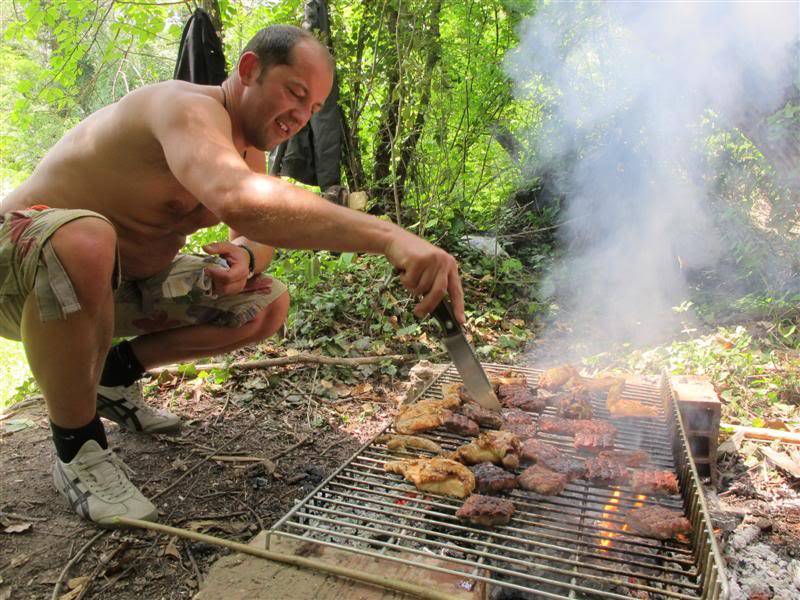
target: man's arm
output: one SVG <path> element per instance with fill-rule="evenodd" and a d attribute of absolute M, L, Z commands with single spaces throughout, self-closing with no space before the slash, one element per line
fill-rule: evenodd
<path fill-rule="evenodd" d="M 152 130 L 162 147 L 171 172 L 183 186 L 225 223 L 249 239 L 276 247 L 299 249 L 325 249 L 333 251 L 382 253 L 398 271 L 403 285 L 412 292 L 424 297 L 414 311 L 419 316 L 429 313 L 447 292 L 451 296 L 458 319 L 463 322 L 463 295 L 456 262 L 449 254 L 394 224 L 330 203 L 307 191 L 274 177 L 253 173 L 234 147 L 230 120 L 226 111 L 217 101 L 203 95 L 187 93 L 177 96 L 166 88 L 152 97 Z"/>
<path fill-rule="evenodd" d="M 255 260 L 255 272 L 260 273 L 270 264 L 274 255 L 274 247 L 251 240 L 244 236 L 234 229 L 230 228 L 229 239 L 235 244 L 248 246 L 254 254 Z M 265 153 L 253 148 L 248 148 L 245 154 L 244 160 L 253 173 L 266 174 L 267 161 Z"/>

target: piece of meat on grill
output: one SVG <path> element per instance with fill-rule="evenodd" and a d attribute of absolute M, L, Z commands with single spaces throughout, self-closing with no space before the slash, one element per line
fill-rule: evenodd
<path fill-rule="evenodd" d="M 442 425 L 447 431 L 464 436 L 472 437 L 476 437 L 480 434 L 480 429 L 477 423 L 465 416 L 458 413 L 451 412 L 450 414 L 445 416 Z"/>
<path fill-rule="evenodd" d="M 443 399 L 446 399 L 449 408 L 456 408 L 465 401 L 473 401 L 469 395 L 463 383 L 451 382 L 451 383 L 442 383 L 442 391 Z"/>
<path fill-rule="evenodd" d="M 679 493 L 678 482 L 675 474 L 669 471 L 657 470 L 635 470 L 630 483 L 632 490 L 636 493 L 654 495 L 670 495 Z"/>
<path fill-rule="evenodd" d="M 402 406 L 399 411 L 395 419 L 394 427 L 396 432 L 402 434 L 412 434 L 437 428 L 442 424 L 445 418 L 449 414 L 448 403 L 446 400 L 441 400 L 425 399 L 415 403 Z"/>
<path fill-rule="evenodd" d="M 523 470 L 518 477 L 519 486 L 526 490 L 533 491 L 542 495 L 557 495 L 563 492 L 568 482 L 568 477 L 562 473 L 556 472 L 545 467 L 540 464 L 536 464 Z"/>
<path fill-rule="evenodd" d="M 609 431 L 577 430 L 574 435 L 573 446 L 580 452 L 596 454 L 602 451 L 612 450 L 614 446 L 616 434 Z"/>
<path fill-rule="evenodd" d="M 588 397 L 588 392 L 583 388 L 576 388 L 558 397 L 555 401 L 555 405 L 556 411 L 559 417 L 570 419 L 591 419 L 594 413 Z"/>
<path fill-rule="evenodd" d="M 485 408 L 474 402 L 466 402 L 460 406 L 459 412 L 470 419 L 474 421 L 483 427 L 498 429 L 502 426 L 502 420 L 499 414 L 491 410 Z"/>
<path fill-rule="evenodd" d="M 650 418 L 659 416 L 657 407 L 651 405 L 647 405 L 637 400 L 623 398 L 622 394 L 624 387 L 624 383 L 610 387 L 606 400 L 606 405 L 612 417 L 616 418 L 629 417 Z"/>
<path fill-rule="evenodd" d="M 510 424 L 533 424 L 534 420 L 533 416 L 526 412 L 518 409 L 510 408 L 500 410 L 501 418 L 504 426 Z"/>
<path fill-rule="evenodd" d="M 442 452 L 441 446 L 433 441 L 423 437 L 406 435 L 396 435 L 389 434 L 376 437 L 376 441 L 384 443 L 389 451 L 408 451 L 409 448 L 423 450 L 438 454 Z"/>
<path fill-rule="evenodd" d="M 500 373 L 494 376 L 489 377 L 490 384 L 496 388 L 501 385 L 516 385 L 527 386 L 527 377 L 521 373 L 516 373 L 511 370 L 508 370 Z"/>
<path fill-rule="evenodd" d="M 522 442 L 522 441 L 536 437 L 537 429 L 535 423 L 522 423 L 513 422 L 509 423 L 504 423 L 502 427 L 502 431 L 507 431 L 513 434 Z"/>
<path fill-rule="evenodd" d="M 545 370 L 538 380 L 538 387 L 550 391 L 554 391 L 560 388 L 569 381 L 572 377 L 579 376 L 577 371 L 572 365 L 563 365 Z"/>
<path fill-rule="evenodd" d="M 591 378 L 586 378 L 580 377 L 579 380 L 573 380 L 574 384 L 579 385 L 589 392 L 594 392 L 607 391 L 616 386 L 624 386 L 625 379 L 619 376 L 607 375 Z"/>
<path fill-rule="evenodd" d="M 498 493 L 506 491 L 510 491 L 518 487 L 517 476 L 489 462 L 486 462 L 470 467 L 476 479 L 477 490 L 482 493 Z"/>
<path fill-rule="evenodd" d="M 650 456 L 648 452 L 641 450 L 612 450 L 610 451 L 602 451 L 598 453 L 598 458 L 615 460 L 628 467 L 638 467 L 649 462 Z"/>
<path fill-rule="evenodd" d="M 628 482 L 631 477 L 629 470 L 623 463 L 617 460 L 606 458 L 594 457 L 586 460 L 585 463 L 586 470 L 585 479 L 597 485 L 622 485 Z"/>
<path fill-rule="evenodd" d="M 510 500 L 489 496 L 474 494 L 469 497 L 459 509 L 455 513 L 459 519 L 476 525 L 487 526 L 505 525 L 509 523 L 515 511 L 514 505 Z"/>
<path fill-rule="evenodd" d="M 420 491 L 445 495 L 459 498 L 463 498 L 471 494 L 475 487 L 475 478 L 471 470 L 457 461 L 435 457 L 428 459 L 422 459 L 391 461 L 386 462 L 384 466 L 385 471 L 403 475 L 405 479 L 413 483 Z"/>
<path fill-rule="evenodd" d="M 528 439 L 523 441 L 520 455 L 523 460 L 530 461 L 545 467 L 553 471 L 566 475 L 569 480 L 580 478 L 584 476 L 586 469 L 584 460 L 567 454 L 564 450 L 546 442 L 536 439 Z"/>
<path fill-rule="evenodd" d="M 563 435 L 573 435 L 579 431 L 616 435 L 617 430 L 614 425 L 606 421 L 595 419 L 567 419 L 556 417 L 542 416 L 538 422 L 539 430 L 546 433 L 551 433 Z"/>
<path fill-rule="evenodd" d="M 482 433 L 472 442 L 458 448 L 455 453 L 459 460 L 471 465 L 487 462 L 498 464 L 510 469 L 518 468 L 519 461 L 520 442 L 515 435 L 507 431 L 487 431 Z"/>
<path fill-rule="evenodd" d="M 688 519 L 684 517 L 682 513 L 659 506 L 648 506 L 631 510 L 627 515 L 626 522 L 634 532 L 644 537 L 666 540 L 673 538 L 679 534 L 688 535 L 691 531 L 691 524 Z"/>
<path fill-rule="evenodd" d="M 546 399 L 537 396 L 535 391 L 523 385 L 499 385 L 497 394 L 500 403 L 505 407 L 531 412 L 542 412 L 546 406 Z"/>

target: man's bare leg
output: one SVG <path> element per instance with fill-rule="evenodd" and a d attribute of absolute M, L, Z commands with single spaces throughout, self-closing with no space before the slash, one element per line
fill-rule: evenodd
<path fill-rule="evenodd" d="M 166 364 L 212 356 L 225 353 L 266 338 L 276 333 L 286 319 L 290 302 L 288 293 L 283 293 L 250 322 L 238 328 L 209 325 L 199 325 L 183 327 L 139 336 L 131 342 L 135 354 L 142 366 L 147 369 Z"/>
<path fill-rule="evenodd" d="M 81 427 L 94 418 L 96 387 L 111 340 L 113 329 L 113 302 L 112 279 L 115 256 L 116 235 L 112 226 L 103 220 L 92 218 L 82 218 L 63 225 L 51 238 L 52 245 L 71 280 L 82 309 L 69 315 L 66 319 L 41 322 L 34 294 L 30 294 L 24 306 L 21 328 L 22 340 L 32 372 L 44 396 L 50 418 L 57 425 L 67 428 Z"/>

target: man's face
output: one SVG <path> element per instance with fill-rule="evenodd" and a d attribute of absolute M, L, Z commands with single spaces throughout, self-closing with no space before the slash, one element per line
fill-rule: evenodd
<path fill-rule="evenodd" d="M 305 41 L 300 41 L 292 51 L 293 65 L 274 65 L 265 72 L 260 67 L 256 67 L 259 77 L 253 79 L 245 88 L 242 98 L 242 130 L 249 145 L 264 151 L 271 150 L 297 133 L 322 106 L 332 86 L 333 76 L 324 49 Z"/>

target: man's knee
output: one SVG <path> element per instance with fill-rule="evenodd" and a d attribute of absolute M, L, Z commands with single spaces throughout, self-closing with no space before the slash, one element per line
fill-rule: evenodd
<path fill-rule="evenodd" d="M 76 291 L 87 293 L 94 291 L 105 293 L 110 290 L 116 257 L 116 232 L 111 224 L 99 218 L 81 218 L 63 225 L 52 235 L 51 242 L 53 249 L 67 272 Z"/>
<path fill-rule="evenodd" d="M 250 337 L 251 342 L 262 340 L 276 333 L 287 318 L 290 304 L 290 297 L 287 291 L 262 310 L 250 324 L 253 326 L 253 331 Z"/>

